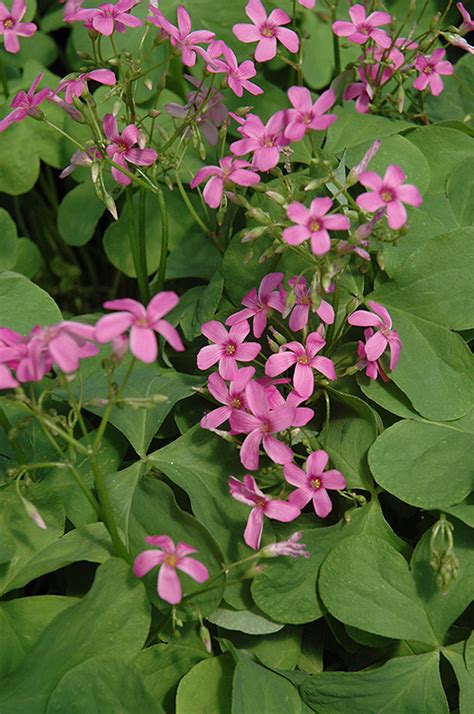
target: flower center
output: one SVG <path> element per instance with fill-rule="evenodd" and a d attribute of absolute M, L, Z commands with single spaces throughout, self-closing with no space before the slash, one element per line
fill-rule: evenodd
<path fill-rule="evenodd" d="M 117 144 L 118 151 L 121 153 L 126 152 L 128 147 L 126 145 L 123 141 L 119 141 Z"/>
<path fill-rule="evenodd" d="M 312 220 L 310 223 L 309 227 L 312 232 L 317 232 L 321 230 L 322 226 L 319 220 Z"/>
<path fill-rule="evenodd" d="M 305 354 L 298 358 L 298 363 L 302 365 L 308 365 L 310 361 L 310 358 Z"/>
<path fill-rule="evenodd" d="M 14 26 L 14 22 L 12 18 L 7 18 L 3 23 L 5 29 L 10 29 Z"/>
<path fill-rule="evenodd" d="M 274 36 L 274 29 L 268 26 L 264 26 L 262 29 L 261 34 L 265 37 L 266 37 L 270 38 Z"/>
<path fill-rule="evenodd" d="M 308 295 L 304 295 L 300 300 L 300 304 L 303 305 L 311 305 L 312 303 L 311 297 Z"/>
<path fill-rule="evenodd" d="M 242 403 L 241 398 L 237 397 L 234 397 L 232 400 L 231 404 L 232 408 L 239 409 L 243 408 L 242 407 Z"/>
<path fill-rule="evenodd" d="M 423 69 L 423 73 L 429 75 L 433 73 L 433 68 L 431 66 L 427 66 Z"/>
<path fill-rule="evenodd" d="M 364 24 L 361 24 L 357 29 L 359 30 L 357 31 L 364 35 L 369 35 L 371 30 L 371 28 Z"/>
<path fill-rule="evenodd" d="M 145 317 L 141 317 L 143 318 L 138 318 L 136 321 L 136 325 L 140 327 L 147 328 L 148 328 L 147 318 Z"/>
<path fill-rule="evenodd" d="M 317 490 L 321 488 L 321 482 L 319 478 L 313 478 L 310 480 L 310 484 L 313 489 Z"/>
<path fill-rule="evenodd" d="M 263 497 L 258 497 L 255 502 L 255 506 L 258 508 L 262 509 L 265 507 L 266 503 L 266 499 Z"/>
<path fill-rule="evenodd" d="M 177 563 L 177 558 L 175 554 L 171 553 L 166 555 L 163 562 L 172 567 L 175 568 Z"/>
<path fill-rule="evenodd" d="M 273 139 L 271 138 L 266 138 L 264 141 L 264 147 L 273 147 Z"/>
<path fill-rule="evenodd" d="M 384 189 L 380 194 L 383 201 L 388 203 L 393 201 L 394 200 L 394 196 L 392 192 L 386 189 Z"/>
<path fill-rule="evenodd" d="M 236 348 L 235 344 L 231 343 L 228 343 L 225 348 L 225 354 L 228 356 L 232 356 L 236 352 Z"/>
<path fill-rule="evenodd" d="M 261 430 L 263 434 L 268 434 L 272 433 L 272 428 L 270 422 L 266 421 L 268 422 L 264 422 L 261 427 Z"/>

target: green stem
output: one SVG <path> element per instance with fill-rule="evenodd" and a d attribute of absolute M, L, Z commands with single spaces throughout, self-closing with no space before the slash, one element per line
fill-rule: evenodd
<path fill-rule="evenodd" d="M 325 391 L 323 392 L 326 406 L 325 421 L 325 426 L 323 444 L 323 448 L 326 452 L 327 448 L 327 445 L 329 433 L 330 413 L 330 401 L 329 394 Z"/>
<path fill-rule="evenodd" d="M 338 76 L 341 72 L 341 57 L 339 41 L 339 37 L 333 32 L 332 34 L 333 46 L 334 60 L 335 66 L 334 77 Z M 332 4 L 331 10 L 331 14 L 332 24 L 336 19 L 336 6 Z"/>
<path fill-rule="evenodd" d="M 105 483 L 104 475 L 98 466 L 95 460 L 95 455 L 91 455 L 90 458 L 91 465 L 94 476 L 95 487 L 99 500 L 102 519 L 111 537 L 115 553 L 129 563 L 133 562 L 132 558 L 125 545 L 118 531 L 108 493 Z"/>
<path fill-rule="evenodd" d="M 4 407 L 0 407 L 0 425 L 3 429 L 7 438 L 11 444 L 13 451 L 18 462 L 19 463 L 26 461 L 26 457 L 24 453 L 22 448 L 18 442 L 16 437 L 12 437 L 10 434 L 12 426 L 3 408 Z"/>
<path fill-rule="evenodd" d="M 195 221 L 205 233 L 210 234 L 210 230 L 202 220 L 195 210 L 182 184 L 178 171 L 175 172 L 175 177 L 179 192 L 190 214 L 194 219 Z"/>
<path fill-rule="evenodd" d="M 0 53 L 0 82 L 5 99 L 7 99 L 9 95 L 9 91 L 8 84 L 6 77 L 4 64 L 2 55 Z"/>
<path fill-rule="evenodd" d="M 161 247 L 159 268 L 158 268 L 156 284 L 156 291 L 158 292 L 163 289 L 165 282 L 169 240 L 169 226 L 168 213 L 164 196 L 163 191 L 160 189 L 157 195 L 160 211 L 162 232 L 161 237 Z"/>
<path fill-rule="evenodd" d="M 128 221 L 128 229 L 130 246 L 140 294 L 141 301 L 146 306 L 149 301 L 149 288 L 147 276 L 146 257 L 146 245 L 140 246 L 140 238 L 137 234 L 135 222 L 132 191 L 131 187 L 127 187 L 126 192 L 126 198 Z"/>

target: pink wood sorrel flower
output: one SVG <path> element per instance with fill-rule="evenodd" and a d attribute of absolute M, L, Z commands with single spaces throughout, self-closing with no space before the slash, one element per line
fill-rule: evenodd
<path fill-rule="evenodd" d="M 160 10 L 152 5 L 149 8 L 152 15 L 146 19 L 161 29 L 170 39 L 171 45 L 177 49 L 181 54 L 183 64 L 189 67 L 194 66 L 196 61 L 196 52 L 200 52 L 201 48 L 197 45 L 203 43 L 207 44 L 213 40 L 216 34 L 204 30 L 191 32 L 191 19 L 189 13 L 182 5 L 178 6 L 177 13 L 177 27 L 170 23 Z"/>
<path fill-rule="evenodd" d="M 90 80 L 95 81 L 103 85 L 112 86 L 116 84 L 116 78 L 113 71 L 106 69 L 99 69 L 81 74 L 77 77 L 63 80 L 59 85 L 57 92 L 65 91 L 65 102 L 72 105 L 74 98 L 80 98 L 87 87 L 87 81 Z"/>
<path fill-rule="evenodd" d="M 208 51 L 203 53 L 203 57 L 207 60 L 207 70 L 212 73 L 222 73 L 226 75 L 226 79 L 228 86 L 238 97 L 242 97 L 244 89 L 254 96 L 263 94 L 263 89 L 258 86 L 249 80 L 257 75 L 254 63 L 250 60 L 246 60 L 239 65 L 235 53 L 223 41 L 215 41 L 209 46 Z"/>
<path fill-rule="evenodd" d="M 298 3 L 303 7 L 309 9 L 313 9 L 315 6 L 315 0 L 298 0 Z"/>
<path fill-rule="evenodd" d="M 244 433 L 248 434 L 244 441 L 240 450 L 240 460 L 244 467 L 250 470 L 257 470 L 259 466 L 259 449 L 261 444 L 271 460 L 279 464 L 289 463 L 293 457 L 291 449 L 285 444 L 276 439 L 273 434 L 286 430 L 293 425 L 295 413 L 295 407 L 287 404 L 271 409 L 265 388 L 254 380 L 248 384 L 245 394 L 250 413 L 239 411 L 233 414 L 230 421 L 232 430 L 235 434 Z"/>
<path fill-rule="evenodd" d="M 126 127 L 121 134 L 118 131 L 116 118 L 111 114 L 106 114 L 103 119 L 103 125 L 105 136 L 110 142 L 106 149 L 108 155 L 110 159 L 124 168 L 129 171 L 128 162 L 135 165 L 144 166 L 149 166 L 155 162 L 157 158 L 156 150 L 149 148 L 142 149 L 138 148 L 133 148 L 139 141 L 139 131 L 136 125 L 132 124 Z M 131 182 L 131 178 L 123 173 L 117 167 L 112 167 L 111 172 L 114 179 L 122 185 L 129 185 Z"/>
<path fill-rule="evenodd" d="M 157 583 L 157 591 L 160 598 L 173 605 L 178 604 L 182 598 L 182 587 L 176 571 L 179 570 L 185 573 L 199 583 L 206 581 L 209 577 L 208 568 L 195 559 L 187 556 L 198 551 L 184 542 L 180 542 L 175 546 L 173 541 L 168 535 L 157 535 L 144 537 L 145 542 L 158 548 L 143 551 L 135 557 L 133 569 L 136 577 L 143 577 L 155 567 L 160 566 Z"/>
<path fill-rule="evenodd" d="M 13 0 L 11 11 L 9 11 L 3 2 L 0 2 L 0 35 L 3 35 L 5 51 L 12 53 L 18 53 L 20 49 L 20 45 L 18 37 L 31 37 L 37 30 L 36 24 L 29 22 L 21 22 L 24 16 L 27 8 L 25 0 Z"/>
<path fill-rule="evenodd" d="M 333 324 L 335 317 L 334 310 L 331 304 L 321 298 L 318 306 L 314 310 L 313 291 L 311 286 L 308 287 L 306 279 L 302 277 L 295 276 L 288 281 L 293 290 L 295 299 L 295 303 L 290 315 L 289 322 L 289 326 L 292 331 L 299 331 L 308 324 L 310 309 L 314 311 L 322 321 L 327 324 Z"/>
<path fill-rule="evenodd" d="M 195 77 L 186 74 L 185 78 L 196 87 L 196 91 L 188 92 L 186 105 L 173 102 L 167 103 L 164 108 L 169 115 L 176 118 L 187 119 L 192 115 L 195 124 L 208 143 L 214 147 L 218 142 L 219 136 L 218 130 L 228 117 L 228 111 L 223 101 L 223 95 L 213 87 L 208 87 Z M 183 136 L 192 137 L 192 126 L 184 129 Z"/>
<path fill-rule="evenodd" d="M 208 180 L 203 192 L 203 197 L 206 203 L 212 208 L 217 208 L 221 202 L 225 185 L 251 186 L 259 182 L 261 177 L 255 172 L 247 169 L 251 166 L 247 161 L 235 159 L 229 155 L 218 161 L 220 166 L 207 166 L 200 169 L 189 185 L 193 189 L 202 182 Z"/>
<path fill-rule="evenodd" d="M 312 252 L 317 255 L 323 255 L 329 251 L 331 246 L 328 230 L 348 230 L 350 226 L 348 218 L 341 214 L 326 215 L 333 205 L 333 201 L 327 197 L 313 199 L 309 209 L 299 202 L 294 202 L 289 205 L 287 211 L 288 218 L 297 224 L 283 230 L 283 238 L 289 245 L 298 245 L 306 240 L 310 239 Z"/>
<path fill-rule="evenodd" d="M 139 360 L 145 363 L 151 363 L 156 360 L 158 349 L 155 333 L 161 335 L 171 346 L 175 351 L 183 351 L 184 347 L 178 332 L 170 323 L 162 318 L 178 304 L 179 299 L 176 293 L 169 291 L 163 291 L 153 297 L 146 308 L 136 300 L 128 298 L 108 301 L 103 304 L 105 308 L 117 311 L 113 314 L 106 315 L 99 319 L 95 328 L 95 338 L 100 343 L 106 343 L 130 330 L 130 352 Z"/>
<path fill-rule="evenodd" d="M 391 22 L 391 14 L 384 12 L 376 11 L 367 16 L 364 6 L 360 4 L 355 4 L 349 10 L 349 14 L 351 18 L 352 22 L 342 21 L 337 21 L 333 23 L 332 28 L 334 33 L 339 36 L 346 37 L 351 41 L 360 45 L 364 44 L 371 38 L 377 45 L 385 49 L 391 47 L 391 39 L 386 32 L 376 28 Z"/>
<path fill-rule="evenodd" d="M 328 494 L 327 490 L 340 490 L 346 487 L 345 479 L 341 472 L 333 469 L 325 471 L 329 458 L 327 453 L 321 449 L 309 455 L 303 470 L 294 464 L 286 464 L 284 470 L 285 479 L 292 485 L 298 488 L 289 495 L 289 502 L 302 509 L 312 500 L 315 513 L 320 517 L 324 518 L 332 511 L 332 503 Z"/>
<path fill-rule="evenodd" d="M 321 373 L 330 380 L 336 380 L 336 373 L 333 362 L 329 358 L 316 355 L 326 344 L 324 338 L 317 332 L 312 332 L 307 337 L 305 346 L 297 342 L 290 342 L 283 345 L 280 352 L 269 357 L 265 367 L 265 375 L 272 377 L 281 374 L 291 367 L 295 366 L 293 384 L 296 391 L 302 398 L 309 398 L 314 392 L 314 370 Z"/>
<path fill-rule="evenodd" d="M 245 367 L 238 370 L 235 378 L 231 381 L 229 387 L 218 373 L 214 373 L 209 376 L 208 383 L 208 389 L 212 396 L 219 402 L 224 405 L 213 410 L 205 415 L 201 420 L 200 424 L 202 428 L 211 429 L 215 429 L 231 417 L 235 410 L 240 410 L 246 408 L 245 389 L 255 373 L 254 367 Z"/>
<path fill-rule="evenodd" d="M 359 310 L 351 314 L 348 318 L 348 323 L 353 326 L 372 327 L 378 330 L 366 340 L 365 349 L 366 358 L 371 362 L 379 359 L 387 347 L 389 347 L 391 356 L 390 361 L 390 370 L 395 369 L 401 350 L 401 342 L 398 333 L 392 329 L 392 319 L 385 307 L 373 301 L 368 301 L 368 306 L 371 312 L 364 310 Z"/>
<path fill-rule="evenodd" d="M 440 75 L 452 75 L 454 71 L 453 65 L 449 61 L 441 59 L 447 54 L 444 49 L 438 48 L 430 55 L 418 55 L 415 62 L 415 66 L 420 74 L 415 80 L 413 84 L 414 88 L 421 91 L 428 87 L 434 96 L 438 96 L 444 89 L 444 85 Z"/>
<path fill-rule="evenodd" d="M 469 13 L 464 6 L 463 3 L 459 2 L 456 5 L 463 19 L 461 26 L 459 28 L 459 32 L 461 35 L 470 32 L 474 31 L 474 22 L 471 17 Z"/>
<path fill-rule="evenodd" d="M 45 73 L 40 73 L 35 79 L 30 88 L 27 92 L 22 90 L 16 94 L 10 105 L 13 110 L 5 118 L 0 121 L 0 133 L 9 127 L 12 123 L 21 121 L 28 116 L 35 118 L 40 118 L 42 113 L 39 108 L 40 104 L 50 97 L 51 93 L 51 89 L 47 88 L 40 89 L 35 95 L 36 90 Z"/>
<path fill-rule="evenodd" d="M 261 553 L 262 557 L 270 558 L 274 557 L 285 556 L 296 558 L 300 557 L 309 558 L 310 554 L 306 549 L 306 545 L 299 542 L 302 536 L 302 532 L 295 532 L 287 540 L 269 544 L 263 548 Z"/>
<path fill-rule="evenodd" d="M 224 380 L 234 380 L 238 374 L 237 361 L 250 362 L 258 355 L 261 349 L 260 344 L 253 342 L 243 343 L 250 331 L 249 323 L 245 321 L 233 326 L 228 333 L 220 322 L 213 320 L 202 324 L 201 333 L 215 344 L 202 347 L 197 356 L 197 365 L 200 370 L 207 370 L 219 361 L 219 373 Z"/>
<path fill-rule="evenodd" d="M 337 120 L 337 116 L 333 114 L 325 114 L 334 104 L 337 98 L 332 90 L 327 90 L 313 103 L 311 95 L 307 88 L 294 86 L 288 90 L 288 96 L 293 108 L 287 111 L 287 125 L 285 129 L 285 137 L 293 141 L 300 141 L 309 130 L 316 130 L 321 131 L 325 130 Z"/>
<path fill-rule="evenodd" d="M 8 368 L 4 365 L 0 364 L 0 389 L 7 389 L 14 388 L 19 386 L 19 382 L 15 379 Z"/>
<path fill-rule="evenodd" d="M 360 340 L 358 341 L 357 352 L 358 358 L 357 367 L 360 369 L 365 369 L 365 373 L 367 377 L 374 381 L 375 381 L 380 374 L 383 381 L 388 382 L 389 379 L 379 361 L 380 360 L 369 360 L 367 356 L 366 345 L 367 344 Z M 364 337 L 367 342 L 373 336 L 374 332 L 371 328 L 367 328 L 364 332 Z"/>
<path fill-rule="evenodd" d="M 59 177 L 62 179 L 69 175 L 77 168 L 91 166 L 93 162 L 102 160 L 102 156 L 95 145 L 94 147 L 88 147 L 85 151 L 79 150 L 74 152 L 70 159 L 71 163 L 60 173 Z"/>
<path fill-rule="evenodd" d="M 292 142 L 284 136 L 287 111 L 281 110 L 272 115 L 265 126 L 257 115 L 248 114 L 245 121 L 238 130 L 244 138 L 233 142 L 230 147 L 231 151 L 238 156 L 253 152 L 252 166 L 258 170 L 265 172 L 275 167 L 279 162 L 281 150 Z"/>
<path fill-rule="evenodd" d="M 267 317 L 273 308 L 282 314 L 284 307 L 284 301 L 280 292 L 276 289 L 283 280 L 283 273 L 277 273 L 267 274 L 261 281 L 258 291 L 254 288 L 242 299 L 242 304 L 246 307 L 227 318 L 226 325 L 233 325 L 253 317 L 253 333 L 256 338 L 260 338 L 265 330 L 267 323 Z"/>
<path fill-rule="evenodd" d="M 105 3 L 96 8 L 87 9 L 82 7 L 72 14 L 65 17 L 66 22 L 84 21 L 93 29 L 105 36 L 111 36 L 114 31 L 122 33 L 129 27 L 136 28 L 143 24 L 141 20 L 128 12 L 131 9 L 137 4 L 139 0 L 120 0 L 115 5 L 111 3 Z"/>
<path fill-rule="evenodd" d="M 246 473 L 242 482 L 231 476 L 229 480 L 229 487 L 232 498 L 252 507 L 244 533 L 244 540 L 247 545 L 255 550 L 259 550 L 265 517 L 282 522 L 291 522 L 300 515 L 300 509 L 285 501 L 278 499 L 273 499 L 263 493 L 258 487 L 254 478 Z"/>
<path fill-rule="evenodd" d="M 357 204 L 366 212 L 375 212 L 382 208 L 386 209 L 389 227 L 395 230 L 400 228 L 407 222 L 407 213 L 403 204 L 419 207 L 423 200 L 417 187 L 411 184 L 403 184 L 406 177 L 402 169 L 397 165 L 389 165 L 383 178 L 373 172 L 363 172 L 359 177 L 359 182 L 364 186 L 373 190 L 362 194 L 356 199 Z"/>
<path fill-rule="evenodd" d="M 245 43 L 258 42 L 254 55 L 256 61 L 261 62 L 269 61 L 275 57 L 277 52 L 277 40 L 281 42 L 291 53 L 298 53 L 299 45 L 298 35 L 292 30 L 282 27 L 291 23 L 291 18 L 281 9 L 274 9 L 268 17 L 261 0 L 249 0 L 244 11 L 253 24 L 235 24 L 232 31 L 240 41 Z"/>

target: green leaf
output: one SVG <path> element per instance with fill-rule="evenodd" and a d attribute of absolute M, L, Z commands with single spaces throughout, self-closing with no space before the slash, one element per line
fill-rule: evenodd
<path fill-rule="evenodd" d="M 193 388 L 200 386 L 204 383 L 204 377 L 182 374 L 170 369 L 161 369 L 155 364 L 147 365 L 138 362 L 134 367 L 122 396 L 126 399 L 152 399 L 157 396 L 167 398 L 153 406 L 135 408 L 127 404 L 112 408 L 110 423 L 123 433 L 140 456 L 145 456 L 149 446 L 169 412 L 178 401 L 194 394 Z M 106 399 L 108 395 L 105 375 L 102 366 L 97 362 L 89 369 L 84 365 L 84 400 Z M 129 366 L 128 359 L 117 368 L 114 374 L 115 381 L 120 385 L 123 381 Z M 94 407 L 87 405 L 87 409 L 95 414 L 103 415 L 104 407 Z"/>
<path fill-rule="evenodd" d="M 361 145 L 365 146 L 370 142 L 399 133 L 414 126 L 406 121 L 395 121 L 382 117 L 369 114 L 358 114 L 352 106 L 346 106 L 342 109 L 335 109 L 334 113 L 338 114 L 338 119 L 328 130 L 325 151 L 338 154 L 345 149 L 349 149 Z"/>
<path fill-rule="evenodd" d="M 105 204 L 98 199 L 93 184 L 89 183 L 80 184 L 67 193 L 59 206 L 57 219 L 59 232 L 66 243 L 73 246 L 83 246 L 93 237 L 97 223 L 105 210 Z"/>
<path fill-rule="evenodd" d="M 407 639 L 435 645 L 437 641 L 424 609 L 405 559 L 391 546 L 381 539 L 365 535 L 346 538 L 329 553 L 321 568 L 319 580 L 319 591 L 324 604 L 332 615 L 344 623 L 375 634 L 398 639 Z"/>
<path fill-rule="evenodd" d="M 355 672 L 325 672 L 308 677 L 301 687 L 301 693 L 304 701 L 319 714 L 365 714 L 372 712 L 387 714 L 399 714 L 411 712 L 418 714 L 448 714 L 449 709 L 439 674 L 439 653 L 433 652 L 415 656 L 392 659 L 381 667 L 367 671 Z"/>
<path fill-rule="evenodd" d="M 392 274 L 392 278 L 376 290 L 371 297 L 389 308 L 393 307 L 421 318 L 455 330 L 461 330 L 474 327 L 474 293 L 472 277 L 474 273 L 474 228 L 463 228 L 444 235 L 438 235 L 423 244 Z"/>
<path fill-rule="evenodd" d="M 435 574 L 429 564 L 432 557 L 430 546 L 431 529 L 427 531 L 418 543 L 412 556 L 411 567 L 419 596 L 422 600 L 433 629 L 439 639 L 444 640 L 451 626 L 472 602 L 472 594 L 474 590 L 474 553 L 472 547 L 472 530 L 464 524 L 453 519 L 449 519 L 454 527 L 453 534 L 455 555 L 459 562 L 459 570 L 457 579 L 451 582 L 447 593 L 442 593 L 436 583 Z"/>
<path fill-rule="evenodd" d="M 262 635 L 275 633 L 283 629 L 283 625 L 275 623 L 262 614 L 258 612 L 246 610 L 240 611 L 232 610 L 224 608 L 219 608 L 208 615 L 206 619 L 216 625 L 229 630 L 235 630 L 252 635 Z"/>
<path fill-rule="evenodd" d="M 232 680 L 234 669 L 232 658 L 228 653 L 214 658 L 205 660 L 195 665 L 182 679 L 178 687 L 176 699 L 176 714 L 209 714 L 213 712 L 225 714 L 230 713 L 232 698 Z"/>
<path fill-rule="evenodd" d="M 247 714 L 252 711 L 271 712 L 290 712 L 297 714 L 301 711 L 301 702 L 296 688 L 286 679 L 252 661 L 248 656 L 239 654 L 233 678 L 232 705 L 232 714 Z"/>
<path fill-rule="evenodd" d="M 148 634 L 150 623 L 149 606 L 143 585 L 131 572 L 129 567 L 120 559 L 110 559 L 98 569 L 94 583 L 89 593 L 78 603 L 56 616 L 26 656 L 20 668 L 0 682 L 0 708 L 10 714 L 45 714 L 48 702 L 54 690 L 65 675 L 74 668 L 93 657 L 104 655 L 117 655 L 125 651 L 131 657 L 142 647 Z"/>
<path fill-rule="evenodd" d="M 16 224 L 5 209 L 0 208 L 0 271 L 5 271 L 14 268 L 18 257 L 18 245 Z"/>
<path fill-rule="evenodd" d="M 455 168 L 448 180 L 446 188 L 448 197 L 452 210 L 461 226 L 472 226 L 474 223 L 474 174 L 472 160 L 463 163 Z"/>
<path fill-rule="evenodd" d="M 461 337 L 444 327 L 389 305 L 394 326 L 399 333 L 403 346 L 398 364 L 391 377 L 395 383 L 406 395 L 417 412 L 429 420 L 446 421 L 460 418 L 472 408 L 474 391 L 474 374 L 472 368 L 472 357 L 466 344 Z M 378 291 L 370 296 L 378 299 Z"/>
<path fill-rule="evenodd" d="M 197 549 L 196 558 L 208 568 L 210 578 L 215 577 L 222 569 L 223 558 L 221 551 L 212 536 L 195 518 L 178 507 L 173 491 L 165 484 L 155 479 L 147 478 L 141 481 L 134 490 L 133 499 L 129 516 L 128 531 L 131 552 L 135 555 L 147 548 L 143 538 L 147 535 L 154 535 L 158 533 L 164 533 L 170 536 L 175 542 L 184 541 Z M 222 575 L 214 584 L 213 588 L 206 593 L 192 596 L 191 606 L 198 608 L 202 616 L 214 611 L 220 603 L 224 589 L 224 576 Z M 156 569 L 144 580 L 149 586 L 150 597 L 159 609 L 169 614 L 170 605 L 159 599 L 156 593 Z M 201 585 L 184 573 L 179 574 L 185 596 L 191 596 L 196 592 L 206 587 L 205 583 Z M 123 526 L 118 520 L 118 527 Z"/>
<path fill-rule="evenodd" d="M 6 272 L 0 275 L 0 313 L 2 317 L 2 326 L 12 329 L 24 334 L 30 330 L 36 325 L 44 326 L 61 320 L 61 314 L 55 302 L 46 292 L 22 275 L 12 272 Z M 34 304 L 34 311 L 30 308 Z M 0 151 L 0 163 L 1 161 L 1 149 Z"/>
<path fill-rule="evenodd" d="M 206 322 L 212 319 L 216 312 L 222 297 L 224 285 L 224 279 L 220 272 L 216 272 L 207 286 L 195 286 L 188 291 L 181 297 L 179 305 L 175 309 L 168 317 L 173 323 L 181 326 L 185 339 L 189 342 L 201 334 L 201 325 Z M 173 314 L 179 317 L 179 322 L 173 319 Z"/>
<path fill-rule="evenodd" d="M 406 138 L 399 135 L 392 135 L 382 139 L 380 148 L 370 163 L 370 171 L 383 175 L 390 164 L 396 163 L 401 167 L 406 175 L 408 183 L 413 183 L 418 187 L 422 194 L 427 190 L 431 180 L 431 172 L 429 164 L 422 151 Z M 353 148 L 347 152 L 346 162 L 349 167 L 357 164 L 363 157 L 373 142 L 367 140 L 364 144 Z"/>
<path fill-rule="evenodd" d="M 257 636 L 234 631 L 226 631 L 225 636 L 238 650 L 246 650 L 256 656 L 259 662 L 270 668 L 276 668 L 284 670 L 294 669 L 301 659 L 302 635 L 303 631 L 302 627 L 287 625 L 276 633 Z M 219 630 L 221 637 L 224 633 Z"/>
<path fill-rule="evenodd" d="M 22 662 L 26 654 L 33 646 L 46 627 L 59 613 L 77 603 L 77 598 L 51 595 L 38 595 L 34 597 L 24 597 L 0 603 L 0 629 L 2 633 L 0 640 L 0 677 L 4 677 L 15 670 Z"/>
<path fill-rule="evenodd" d="M 430 125 L 417 128 L 407 133 L 406 138 L 418 147 L 425 156 L 430 166 L 431 172 L 431 182 L 429 188 L 429 194 L 442 194 L 445 190 L 447 180 L 455 168 L 465 162 L 469 156 L 473 159 L 474 149 L 472 139 L 463 132 L 452 128 Z"/>
<path fill-rule="evenodd" d="M 462 122 L 467 121 L 472 127 L 472 118 L 474 114 L 474 100 L 471 89 L 474 83 L 474 73 L 471 56 L 467 54 L 455 63 L 455 75 L 442 78 L 445 86 L 441 95 L 437 97 L 430 95 L 427 98 L 426 106 L 429 117 L 434 122 L 450 119 L 456 119 Z"/>
<path fill-rule="evenodd" d="M 138 704 L 141 711 L 151 714 L 165 714 L 163 709 L 146 689 L 142 675 L 134 664 L 124 659 L 124 655 L 103 655 L 89 659 L 72 669 L 65 675 L 52 693 L 46 710 L 46 714 L 62 714 L 66 711 L 70 714 L 83 714 L 87 712 L 97 712 L 119 714 L 136 714 Z"/>
<path fill-rule="evenodd" d="M 174 708 L 176 691 L 179 683 L 183 676 L 193 668 L 198 663 L 208 658 L 207 652 L 202 648 L 193 647 L 173 642 L 169 644 L 159 644 L 148 648 L 139 653 L 133 661 L 142 676 L 148 690 L 159 704 L 164 707 L 167 712 Z"/>
<path fill-rule="evenodd" d="M 454 516 L 468 525 L 472 528 L 474 528 L 474 493 L 471 493 L 465 500 L 455 505 L 443 509 L 447 513 Z"/>
<path fill-rule="evenodd" d="M 17 254 L 15 263 L 12 267 L 15 273 L 19 273 L 30 279 L 36 275 L 40 269 L 43 261 L 38 247 L 34 242 L 27 238 L 19 238 L 16 243 L 16 250 Z"/>
<path fill-rule="evenodd" d="M 405 420 L 398 422 L 385 431 L 376 441 L 369 452 L 369 464 L 376 480 L 382 487 L 402 500 L 412 505 L 427 509 L 441 508 L 459 503 L 470 493 L 473 487 L 472 460 L 474 453 L 474 410 L 467 415 L 456 421 L 437 423 L 423 421 Z"/>
<path fill-rule="evenodd" d="M 15 196 L 28 192 L 32 189 L 39 176 L 40 163 L 33 136 L 25 121 L 11 125 L 8 130 L 0 134 L 0 192 Z M 28 122 L 35 121 L 29 118 Z"/>
<path fill-rule="evenodd" d="M 447 225 L 434 215 L 424 203 L 421 209 L 411 208 L 409 221 L 407 225 L 407 233 L 399 240 L 395 244 L 391 243 L 387 243 L 383 245 L 383 256 L 386 274 L 391 277 L 407 260 L 407 267 L 409 264 L 408 259 L 418 248 L 437 236 L 446 233 L 447 230 L 451 230 L 459 225 L 454 221 Z"/>
<path fill-rule="evenodd" d="M 469 671 L 461 654 L 453 651 L 448 648 L 444 648 L 441 652 L 450 663 L 456 675 L 459 687 L 459 714 L 470 714 L 472 707 L 472 703 L 474 700 L 474 677 Z"/>

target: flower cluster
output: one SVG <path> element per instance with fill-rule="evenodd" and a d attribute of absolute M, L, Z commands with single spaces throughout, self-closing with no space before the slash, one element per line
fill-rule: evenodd
<path fill-rule="evenodd" d="M 309 288 L 304 276 L 293 276 L 284 287 L 284 273 L 267 274 L 258 287 L 251 290 L 242 300 L 243 308 L 226 319 L 229 330 L 219 321 L 213 320 L 202 325 L 202 333 L 212 344 L 202 347 L 197 356 L 197 365 L 202 371 L 218 366 L 208 377 L 208 394 L 220 405 L 202 417 L 200 426 L 223 436 L 241 439 L 239 453 L 242 466 L 249 471 L 257 472 L 261 466 L 261 451 L 274 465 L 283 466 L 285 483 L 296 488 L 285 500 L 272 498 L 260 489 L 254 476 L 246 473 L 243 482 L 231 476 L 229 484 L 232 497 L 252 508 L 244 535 L 245 543 L 256 550 L 260 547 L 264 517 L 281 521 L 292 521 L 298 517 L 302 508 L 312 500 L 315 513 L 324 518 L 332 511 L 332 505 L 328 490 L 343 490 L 346 486 L 344 476 L 334 469 L 327 470 L 328 454 L 322 449 L 311 452 L 303 470 L 293 462 L 298 456 L 291 444 L 295 435 L 316 417 L 314 409 L 309 406 L 328 385 L 338 379 L 335 363 L 328 354 L 327 329 L 335 324 L 337 316 L 322 286 L 314 282 Z M 395 369 L 401 349 L 401 343 L 388 312 L 382 305 L 369 301 L 369 310 L 355 310 L 347 319 L 348 326 L 365 327 L 364 340 L 359 341 L 355 363 L 356 369 L 364 369 L 369 379 L 388 378 L 380 362 L 387 346 L 390 350 L 390 370 Z M 267 337 L 270 354 L 266 354 L 265 342 L 247 341 L 251 329 L 256 340 Z M 229 426 L 228 434 L 221 429 L 226 422 Z M 279 334 L 279 345 L 273 338 Z M 293 333 L 303 332 L 301 337 Z"/>
<path fill-rule="evenodd" d="M 128 298 L 108 301 L 103 306 L 115 312 L 99 319 L 95 326 L 69 320 L 45 327 L 35 326 L 26 337 L 8 328 L 0 328 L 0 389 L 14 388 L 25 382 L 40 381 L 54 367 L 67 374 L 74 372 L 79 368 L 80 360 L 97 355 L 99 351 L 98 345 L 110 342 L 118 358 L 126 353 L 128 343 L 131 354 L 143 363 L 151 363 L 156 359 L 158 350 L 155 332 L 159 334 L 178 352 L 185 348 L 175 328 L 162 318 L 178 304 L 178 296 L 173 292 L 164 291 L 154 296 L 146 308 L 135 300 Z"/>

